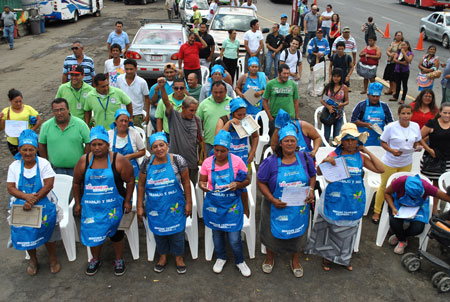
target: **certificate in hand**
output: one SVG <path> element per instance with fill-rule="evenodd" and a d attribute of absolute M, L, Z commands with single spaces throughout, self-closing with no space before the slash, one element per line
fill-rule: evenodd
<path fill-rule="evenodd" d="M 413 207 L 401 206 L 398 210 L 398 211 L 397 215 L 393 216 L 396 218 L 405 219 L 413 219 L 419 211 L 420 207 Z"/>
<path fill-rule="evenodd" d="M 251 105 L 256 106 L 257 104 L 261 99 L 261 97 L 255 97 L 255 92 L 258 92 L 252 87 L 250 87 L 244 94 L 245 99 L 251 104 Z"/>
<path fill-rule="evenodd" d="M 239 136 L 239 138 L 244 138 L 249 136 L 260 128 L 260 127 L 256 121 L 255 121 L 251 115 L 247 115 L 242 121 L 241 119 L 241 123 L 237 125 L 233 123 L 232 124 L 234 128 Z"/>
<path fill-rule="evenodd" d="M 320 168 L 323 175 L 328 182 L 334 182 L 345 179 L 349 178 L 350 176 L 346 163 L 344 158 L 340 157 L 342 158 L 335 158 L 336 166 L 334 166 L 328 162 L 324 162 L 319 165 Z"/>
<path fill-rule="evenodd" d="M 5 132 L 7 136 L 12 137 L 19 137 L 21 132 L 26 129 L 28 129 L 28 121 L 27 121 L 6 120 L 5 121 Z"/>
<path fill-rule="evenodd" d="M 283 192 L 281 197 L 281 201 L 287 203 L 287 206 L 301 206 L 305 205 L 305 201 L 308 196 L 310 192 L 310 188 L 309 187 L 299 186 L 288 186 L 283 189 Z"/>
<path fill-rule="evenodd" d="M 136 216 L 136 212 L 132 211 L 128 212 L 130 213 L 124 213 L 122 217 L 121 221 L 118 227 L 118 230 L 127 230 L 130 228 L 135 216 Z"/>
<path fill-rule="evenodd" d="M 381 136 L 383 132 L 383 131 L 379 126 L 378 124 L 372 124 L 372 128 L 375 132 Z"/>
<path fill-rule="evenodd" d="M 34 205 L 30 210 L 26 211 L 23 209 L 23 205 L 12 205 L 11 214 L 11 224 L 15 226 L 24 226 L 36 228 L 40 228 L 42 219 L 42 206 L 38 205 Z"/>

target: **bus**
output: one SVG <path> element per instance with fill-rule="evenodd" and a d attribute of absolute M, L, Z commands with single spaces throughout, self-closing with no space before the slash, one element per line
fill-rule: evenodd
<path fill-rule="evenodd" d="M 88 14 L 92 14 L 96 16 L 100 16 L 101 10 L 103 7 L 103 0 L 43 0 L 39 1 L 33 0 L 29 1 L 23 0 L 22 3 L 24 8 L 31 7 L 35 7 L 39 9 L 40 14 L 44 15 L 46 21 L 55 20 L 70 20 L 73 22 L 77 22 L 80 16 Z"/>
<path fill-rule="evenodd" d="M 419 8 L 423 7 L 424 8 L 434 8 L 438 9 L 439 8 L 441 9 L 445 8 L 450 7 L 450 0 L 399 0 L 400 5 L 401 4 L 408 4 L 415 5 L 415 7 Z"/>

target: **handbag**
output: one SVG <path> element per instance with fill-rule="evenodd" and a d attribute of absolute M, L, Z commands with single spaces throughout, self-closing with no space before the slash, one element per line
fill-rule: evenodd
<path fill-rule="evenodd" d="M 446 160 L 444 160 L 440 159 L 436 154 L 436 158 L 433 158 L 428 152 L 424 152 L 422 159 L 422 171 L 424 172 L 433 173 L 437 173 L 441 174 L 445 172 L 446 172 Z"/>
<path fill-rule="evenodd" d="M 324 108 L 321 113 L 320 118 L 321 123 L 327 126 L 332 126 L 337 120 L 337 115 L 336 111 L 332 113 L 330 113 L 327 107 L 324 107 Z"/>

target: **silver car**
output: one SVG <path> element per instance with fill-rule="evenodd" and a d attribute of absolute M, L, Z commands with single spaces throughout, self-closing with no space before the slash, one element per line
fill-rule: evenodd
<path fill-rule="evenodd" d="M 428 39 L 432 39 L 441 42 L 443 47 L 447 48 L 449 47 L 450 27 L 450 13 L 442 12 L 435 12 L 426 17 L 421 19 L 420 24 L 420 31 L 423 35 L 424 40 Z"/>
<path fill-rule="evenodd" d="M 131 58 L 136 60 L 138 65 L 137 70 L 138 75 L 144 78 L 151 79 L 155 79 L 163 75 L 164 67 L 167 63 L 173 63 L 177 64 L 178 60 L 177 54 L 181 45 L 187 41 L 187 31 L 181 24 L 167 23 L 156 23 L 152 24 L 146 24 L 141 27 L 136 34 L 127 53 L 127 58 Z"/>
<path fill-rule="evenodd" d="M 179 9 L 181 18 L 180 18 L 182 23 L 189 23 L 190 25 L 194 21 L 190 19 L 193 17 L 194 12 L 192 8 L 195 5 L 197 5 L 202 17 L 204 23 L 205 22 L 206 23 L 208 18 L 209 12 L 209 6 L 207 0 L 180 0 L 179 5 Z"/>

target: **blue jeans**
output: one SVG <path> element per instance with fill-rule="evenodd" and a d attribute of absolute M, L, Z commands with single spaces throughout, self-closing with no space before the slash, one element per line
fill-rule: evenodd
<path fill-rule="evenodd" d="M 310 40 L 316 36 L 316 32 L 315 31 L 313 32 L 309 32 L 306 34 L 305 35 L 303 47 L 303 51 L 302 51 L 304 55 L 306 53 L 308 44 Z"/>
<path fill-rule="evenodd" d="M 150 122 L 152 123 L 153 129 L 154 129 L 156 133 L 157 132 L 156 121 L 156 111 L 157 107 L 155 105 L 151 105 L 150 108 Z"/>
<path fill-rule="evenodd" d="M 154 236 L 156 243 L 157 250 L 160 255 L 166 255 L 170 252 L 173 256 L 184 256 L 185 232 L 184 230 L 180 232 L 170 235 L 161 236 L 154 234 Z"/>
<path fill-rule="evenodd" d="M 11 48 L 14 46 L 14 30 L 15 26 L 13 25 L 11 26 L 5 26 L 3 32 L 5 37 L 9 43 Z"/>
<path fill-rule="evenodd" d="M 327 142 L 329 142 L 331 131 L 331 127 L 333 126 L 333 134 L 332 139 L 340 134 L 340 131 L 343 124 L 343 118 L 338 119 L 334 125 L 330 126 L 324 125 L 324 137 Z"/>
<path fill-rule="evenodd" d="M 275 56 L 275 58 L 271 57 L 274 52 L 270 50 L 269 49 L 266 55 L 266 62 L 265 73 L 268 78 L 271 79 L 270 74 L 271 76 L 272 62 L 274 65 L 274 77 L 277 77 L 278 69 L 280 55 L 279 51 Z"/>
<path fill-rule="evenodd" d="M 227 236 L 234 256 L 235 264 L 239 264 L 244 262 L 243 250 L 242 246 L 241 235 L 241 231 L 231 232 L 212 230 L 213 234 L 214 249 L 218 259 L 227 260 L 226 251 L 225 240 Z"/>
<path fill-rule="evenodd" d="M 74 168 L 64 168 L 52 167 L 54 168 L 54 172 L 57 174 L 62 174 L 70 176 L 73 176 L 74 170 Z"/>
<path fill-rule="evenodd" d="M 324 38 L 327 39 L 328 39 L 329 35 L 330 29 L 329 27 L 322 27 L 323 35 Z"/>

